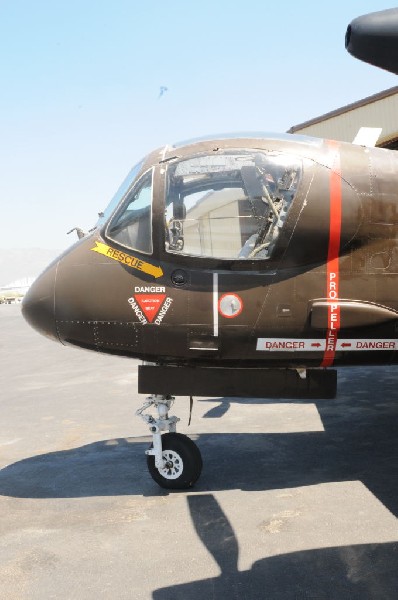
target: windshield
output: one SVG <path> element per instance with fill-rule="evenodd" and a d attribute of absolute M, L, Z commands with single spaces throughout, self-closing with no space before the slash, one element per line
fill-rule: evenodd
<path fill-rule="evenodd" d="M 256 150 L 232 150 L 221 154 L 198 155 L 168 166 L 165 220 L 166 224 L 166 248 L 168 252 L 214 258 L 259 260 L 270 258 L 286 220 L 301 178 L 301 163 L 299 158 L 275 152 L 263 152 Z"/>
<path fill-rule="evenodd" d="M 106 208 L 103 212 L 99 213 L 99 218 L 97 222 L 96 227 L 98 228 L 102 227 L 109 218 L 110 218 L 114 211 L 125 195 L 136 178 L 138 174 L 141 169 L 145 159 L 143 159 L 133 167 L 124 180 L 111 200 Z"/>
<path fill-rule="evenodd" d="M 146 254 L 152 254 L 152 169 L 142 176 L 131 188 L 125 197 L 124 201 L 110 222 L 106 230 L 106 237 L 129 249 L 133 249 Z"/>

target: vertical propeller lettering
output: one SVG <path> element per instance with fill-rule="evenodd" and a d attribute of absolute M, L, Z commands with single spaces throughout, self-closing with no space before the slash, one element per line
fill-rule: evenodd
<path fill-rule="evenodd" d="M 330 173 L 330 208 L 329 231 L 329 241 L 327 263 L 327 289 L 328 311 L 328 328 L 326 336 L 326 348 L 321 366 L 328 367 L 332 365 L 335 357 L 336 348 L 340 326 L 339 283 L 339 257 L 341 234 L 342 202 L 341 173 L 340 158 L 337 142 L 329 141 L 328 144 L 332 151 L 335 151 L 335 158 Z"/>

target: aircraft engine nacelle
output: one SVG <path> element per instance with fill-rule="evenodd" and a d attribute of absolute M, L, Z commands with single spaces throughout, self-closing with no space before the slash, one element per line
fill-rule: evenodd
<path fill-rule="evenodd" d="M 355 57 L 363 61 L 391 72 L 398 75 L 398 7 L 361 16 L 353 20 L 347 29 L 345 43 L 347 51 Z"/>

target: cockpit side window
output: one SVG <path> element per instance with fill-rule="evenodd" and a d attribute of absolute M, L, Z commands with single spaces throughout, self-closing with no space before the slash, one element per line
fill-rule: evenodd
<path fill-rule="evenodd" d="M 166 225 L 166 250 L 172 253 L 224 259 L 234 259 L 263 260 L 271 257 L 299 184 L 301 176 L 301 164 L 299 159 L 286 154 L 245 150 L 232 150 L 222 154 L 198 155 L 168 166 L 165 221 Z"/>
<path fill-rule="evenodd" d="M 152 239 L 152 170 L 145 173 L 127 194 L 124 201 L 107 228 L 106 233 L 107 238 L 129 249 L 135 250 L 147 254 L 151 254 L 153 250 Z"/>

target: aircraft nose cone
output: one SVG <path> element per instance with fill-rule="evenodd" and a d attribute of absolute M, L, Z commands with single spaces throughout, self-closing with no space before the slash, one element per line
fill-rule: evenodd
<path fill-rule="evenodd" d="M 59 341 L 56 329 L 55 314 L 55 293 L 56 265 L 51 266 L 41 275 L 35 281 L 29 289 L 22 303 L 22 313 L 27 322 L 40 333 L 52 339 Z"/>

